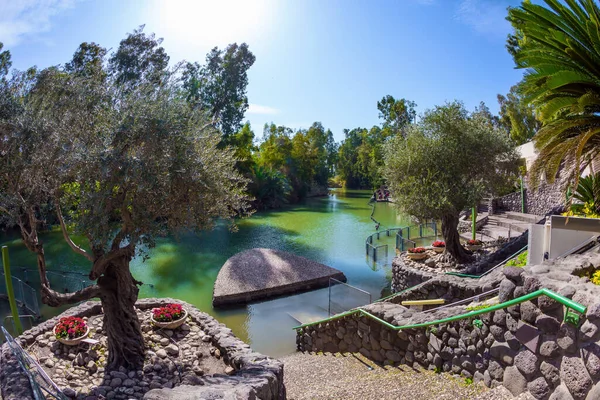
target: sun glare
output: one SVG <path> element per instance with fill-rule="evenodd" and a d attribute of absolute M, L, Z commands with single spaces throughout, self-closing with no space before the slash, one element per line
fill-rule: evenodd
<path fill-rule="evenodd" d="M 170 0 L 161 2 L 159 7 L 155 8 L 166 38 L 175 43 L 180 41 L 196 44 L 200 46 L 223 46 L 232 42 L 250 42 L 261 36 L 270 23 L 276 5 L 271 0 L 258 0 L 252 1 L 240 0 L 197 1 L 191 0 Z"/>

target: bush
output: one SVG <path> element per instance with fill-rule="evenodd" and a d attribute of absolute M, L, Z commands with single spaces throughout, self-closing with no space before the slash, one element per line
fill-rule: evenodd
<path fill-rule="evenodd" d="M 523 267 L 523 266 L 527 265 L 527 261 L 528 251 L 524 251 L 524 252 L 520 254 L 515 258 L 512 259 L 507 262 L 505 266 Z"/>

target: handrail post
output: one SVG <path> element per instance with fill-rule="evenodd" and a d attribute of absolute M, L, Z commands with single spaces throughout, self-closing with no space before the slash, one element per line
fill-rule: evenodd
<path fill-rule="evenodd" d="M 19 318 L 19 314 L 14 294 L 14 290 L 13 288 L 10 267 L 9 255 L 7 246 L 2 246 L 2 256 L 6 285 L 7 293 L 16 331 L 18 335 L 22 334 L 23 330 L 20 319 Z"/>
<path fill-rule="evenodd" d="M 520 183 L 521 201 L 521 212 L 524 213 L 525 213 L 525 207 L 524 190 L 523 181 L 523 177 L 521 174 L 520 179 Z"/>
<path fill-rule="evenodd" d="M 472 215 L 472 239 L 475 240 L 476 240 L 476 230 L 477 212 L 477 207 L 473 207 L 472 210 L 471 217 Z"/>

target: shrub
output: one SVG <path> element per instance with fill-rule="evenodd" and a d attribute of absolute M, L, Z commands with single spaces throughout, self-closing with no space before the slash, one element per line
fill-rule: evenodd
<path fill-rule="evenodd" d="M 169 322 L 177 320 L 181 318 L 184 314 L 182 306 L 178 304 L 168 304 L 167 306 L 153 309 L 153 317 L 155 321 L 162 322 Z"/>
<path fill-rule="evenodd" d="M 81 337 L 86 332 L 87 326 L 85 322 L 82 318 L 76 317 L 62 317 L 59 321 L 55 329 L 55 334 L 56 338 L 69 339 L 73 339 Z"/>
<path fill-rule="evenodd" d="M 520 254 L 515 258 L 512 259 L 507 262 L 505 266 L 509 266 L 522 267 L 526 265 L 527 265 L 527 259 L 528 251 L 524 251 L 524 252 Z"/>
<path fill-rule="evenodd" d="M 592 274 L 591 278 L 590 278 L 592 283 L 596 285 L 600 285 L 600 270 L 597 270 Z"/>

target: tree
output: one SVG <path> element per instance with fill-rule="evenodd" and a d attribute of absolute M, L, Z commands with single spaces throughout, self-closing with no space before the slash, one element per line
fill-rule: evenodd
<path fill-rule="evenodd" d="M 399 133 L 404 135 L 404 128 L 415 121 L 416 115 L 415 107 L 417 106 L 415 102 L 403 98 L 398 100 L 396 100 L 391 94 L 383 97 L 381 101 L 377 102 L 377 107 L 380 112 L 379 118 L 383 119 L 383 128 L 390 128 L 394 135 Z"/>
<path fill-rule="evenodd" d="M 235 158 L 237 159 L 236 168 L 243 174 L 249 173 L 255 163 L 253 156 L 253 152 L 257 149 L 254 143 L 254 133 L 251 128 L 250 123 L 246 122 L 238 132 L 230 137 L 229 144 L 234 151 Z"/>
<path fill-rule="evenodd" d="M 540 128 L 541 124 L 535 114 L 535 110 L 533 106 L 525 102 L 523 98 L 518 92 L 518 86 L 514 85 L 510 90 L 506 97 L 499 95 L 497 97 L 500 108 L 500 116 L 499 123 L 509 134 L 516 144 L 520 145 L 531 140 Z"/>
<path fill-rule="evenodd" d="M 566 177 L 575 180 L 575 188 L 581 171 L 600 153 L 600 41 L 598 34 L 600 23 L 600 7 L 592 0 L 569 1 L 565 4 L 557 0 L 545 0 L 546 6 L 523 2 L 520 7 L 510 9 L 508 18 L 518 35 L 518 46 L 513 47 L 516 66 L 527 71 L 518 91 L 524 95 L 524 100 L 533 104 L 543 125 L 534 137 L 534 142 L 539 154 L 530 172 L 530 181 L 535 185 L 543 175 L 552 183 L 562 167 Z"/>
<path fill-rule="evenodd" d="M 218 148 L 222 135 L 213 128 L 202 109 L 189 107 L 172 72 L 163 69 L 158 75 L 155 67 L 139 69 L 145 65 L 152 65 L 158 52 L 151 50 L 137 55 L 151 58 L 130 63 L 115 62 L 111 65 L 106 83 L 99 86 L 96 78 L 55 68 L 49 69 L 35 76 L 33 82 L 14 80 L 5 84 L 13 95 L 0 98 L 6 104 L 16 103 L 12 113 L 0 117 L 0 140 L 1 182 L 0 208 L 5 219 L 19 226 L 26 246 L 36 253 L 41 277 L 45 266 L 43 245 L 36 234 L 43 216 L 52 210 L 59 221 L 64 238 L 73 251 L 85 257 L 91 264 L 89 277 L 98 284 L 68 295 L 60 295 L 52 291 L 44 277 L 42 281 L 43 300 L 51 305 L 69 304 L 95 297 L 100 297 L 104 313 L 104 324 L 109 346 L 108 370 L 122 366 L 133 368 L 139 367 L 144 357 L 144 343 L 134 305 L 137 299 L 139 282 L 130 274 L 129 263 L 136 254 L 146 255 L 145 250 L 154 246 L 156 237 L 186 229 L 210 229 L 218 218 L 232 221 L 237 216 L 247 214 L 246 181 L 234 170 L 235 161 L 232 150 Z M 128 54 L 133 42 L 125 40 L 115 54 Z M 87 238 L 86 246 L 72 242 L 72 232 Z"/>
<path fill-rule="evenodd" d="M 255 57 L 250 51 L 246 42 L 240 45 L 234 43 L 227 46 L 226 50 L 221 50 L 216 47 L 211 50 L 206 57 L 206 65 L 202 66 L 197 63 L 187 63 L 182 76 L 184 89 L 189 102 L 194 106 L 198 106 L 208 111 L 218 127 L 222 131 L 225 140 L 240 128 L 246 111 L 249 105 L 246 93 L 248 82 L 247 72 L 255 61 Z"/>
<path fill-rule="evenodd" d="M 7 75 L 8 75 L 10 68 L 12 65 L 10 52 L 8 50 L 2 51 L 2 50 L 4 46 L 2 42 L 0 42 L 0 80 L 4 80 Z"/>
<path fill-rule="evenodd" d="M 458 231 L 459 214 L 463 209 L 470 208 L 512 173 L 516 173 L 518 157 L 510 140 L 498 129 L 494 127 L 483 113 L 468 113 L 460 102 L 453 102 L 426 112 L 418 124 L 408 127 L 406 139 L 399 136 L 393 137 L 385 147 L 385 163 L 383 174 L 394 196 L 396 203 L 402 211 L 421 219 L 431 218 L 441 220 L 448 258 L 463 262 L 470 259 L 468 252 L 461 246 Z"/>

